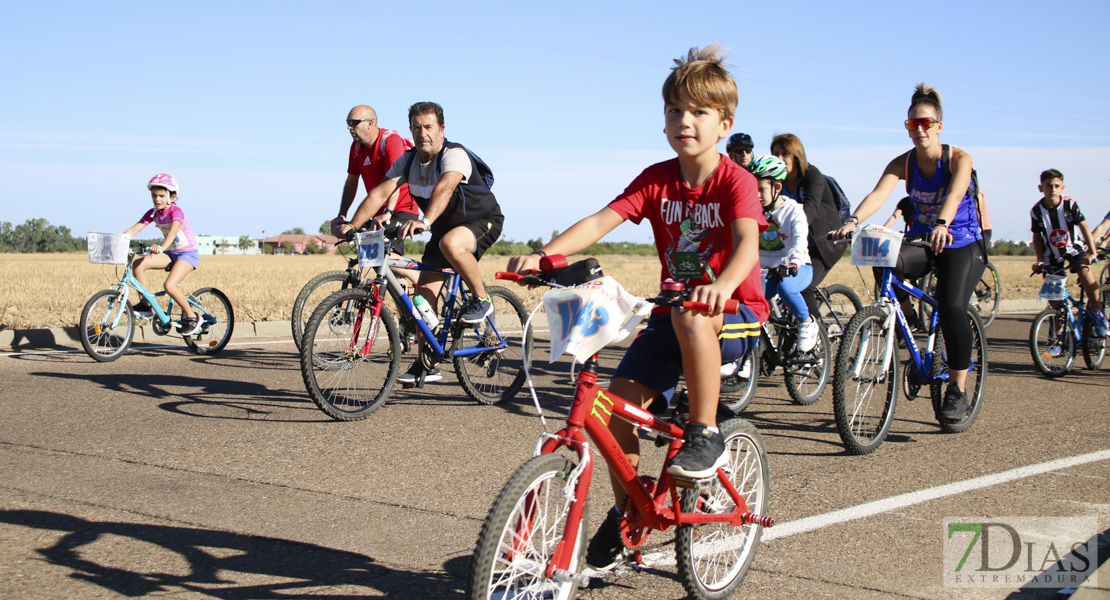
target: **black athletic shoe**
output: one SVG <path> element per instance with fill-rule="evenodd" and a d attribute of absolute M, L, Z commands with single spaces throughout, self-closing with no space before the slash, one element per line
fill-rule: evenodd
<path fill-rule="evenodd" d="M 938 418 L 942 423 L 955 423 L 964 419 L 969 411 L 970 407 L 966 394 L 960 391 L 955 384 L 949 384 L 939 411 Z"/>
<path fill-rule="evenodd" d="M 493 312 L 493 307 L 492 302 L 488 299 L 477 298 L 476 296 L 471 296 L 469 301 L 465 308 L 463 313 L 460 318 L 463 323 L 472 324 L 481 322 L 483 320 Z"/>
<path fill-rule="evenodd" d="M 684 443 L 668 466 L 668 472 L 677 477 L 696 480 L 710 477 L 721 467 L 727 463 L 727 455 L 723 436 L 720 432 L 712 433 L 705 424 L 689 423 L 686 428 L 684 436 Z"/>
<path fill-rule="evenodd" d="M 141 298 L 140 301 L 133 306 L 133 312 L 136 317 L 143 318 L 151 318 L 154 313 L 152 308 L 145 298 Z"/>
<path fill-rule="evenodd" d="M 599 571 L 608 571 L 622 563 L 621 557 L 625 547 L 620 535 L 620 511 L 615 506 L 608 511 L 606 517 L 589 543 L 586 555 L 587 566 Z"/>
<path fill-rule="evenodd" d="M 418 359 L 409 370 L 398 377 L 397 381 L 403 384 L 414 384 L 419 378 L 422 373 L 424 374 L 424 382 L 428 383 L 442 380 L 442 375 L 440 370 L 436 369 L 426 372 L 423 363 Z"/>

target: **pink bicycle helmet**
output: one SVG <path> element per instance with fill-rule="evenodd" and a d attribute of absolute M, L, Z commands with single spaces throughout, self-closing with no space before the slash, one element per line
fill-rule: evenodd
<path fill-rule="evenodd" d="M 178 192 L 179 190 L 177 182 L 170 174 L 160 173 L 154 176 L 147 184 L 148 191 L 154 187 L 162 187 L 171 192 Z"/>

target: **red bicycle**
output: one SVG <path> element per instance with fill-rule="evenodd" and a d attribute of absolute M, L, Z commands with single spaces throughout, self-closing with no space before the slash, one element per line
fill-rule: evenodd
<path fill-rule="evenodd" d="M 598 360 L 595 350 L 577 374 L 574 400 L 564 428 L 555 433 L 542 433 L 533 456 L 512 475 L 492 506 L 478 539 L 467 587 L 467 599 L 546 598 L 571 599 L 590 579 L 582 573 L 588 532 L 587 502 L 593 469 L 590 443 L 618 476 L 625 492 L 620 523 L 626 558 L 640 562 L 640 549 L 652 531 L 676 528 L 675 545 L 678 575 L 690 596 L 705 600 L 728 598 L 745 577 L 756 554 L 763 527 L 773 526 L 773 518 L 764 515 L 768 507 L 769 467 L 763 440 L 754 425 L 738 417 L 718 423 L 729 451 L 729 462 L 712 477 L 699 481 L 675 479 L 666 468 L 683 443 L 684 414 L 664 419 L 597 386 Z M 641 430 L 667 442 L 666 460 L 658 477 L 639 476 L 607 427 L 613 417 L 629 421 Z M 643 303 L 705 311 L 709 306 L 687 301 L 680 284 L 666 284 L 659 297 L 639 300 L 639 309 L 619 315 L 587 298 L 561 322 L 584 324 L 592 335 L 600 317 L 619 319 L 629 331 L 631 322 L 647 314 Z M 515 280 L 522 284 L 560 286 L 552 283 L 564 258 L 553 256 L 543 259 L 545 272 L 532 275 L 498 273 L 498 278 Z M 595 282 L 569 289 L 589 288 Z"/>

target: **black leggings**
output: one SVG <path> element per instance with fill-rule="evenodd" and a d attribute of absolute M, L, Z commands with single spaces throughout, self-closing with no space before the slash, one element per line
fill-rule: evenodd
<path fill-rule="evenodd" d="M 953 370 L 965 370 L 970 367 L 972 348 L 972 331 L 970 323 L 966 315 L 971 294 L 985 269 L 986 259 L 982 242 L 977 241 L 960 248 L 947 248 L 938 256 L 930 250 L 919 246 L 903 245 L 900 250 L 897 265 L 893 270 L 894 276 L 903 279 L 917 279 L 925 276 L 935 264 L 937 272 L 936 297 L 938 303 L 938 321 L 945 338 L 948 367 Z M 908 295 L 897 289 L 900 301 Z"/>

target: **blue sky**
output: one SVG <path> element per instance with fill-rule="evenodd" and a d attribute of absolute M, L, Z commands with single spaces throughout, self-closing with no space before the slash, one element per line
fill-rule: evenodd
<path fill-rule="evenodd" d="M 257 237 L 297 226 L 313 231 L 336 213 L 350 140 L 342 122 L 351 106 L 366 102 L 376 107 L 381 125 L 407 133 L 406 110 L 414 101 L 431 100 L 444 105 L 447 138 L 464 143 L 491 164 L 506 220 L 504 237 L 518 241 L 549 236 L 611 201 L 645 166 L 673 156 L 664 138 L 660 88 L 674 60 L 693 46 L 722 42 L 741 92 L 735 131 L 751 133 L 761 154 L 775 133 L 793 132 L 803 140 L 811 162 L 837 178 L 855 204 L 871 189 L 888 160 L 910 146 L 901 124 L 915 83 L 925 80 L 939 89 L 945 101 L 945 141 L 971 152 L 989 199 L 997 237 L 1025 239 L 1039 171 L 1057 167 L 1094 226 L 1110 208 L 1110 48 L 1105 28 L 1110 16 L 1109 2 L 798 2 L 774 4 L 644 2 L 476 2 L 372 3 L 349 0 L 193 1 L 189 2 L 10 3 L 0 24 L 0 220 L 18 223 L 41 217 L 75 231 L 123 231 L 151 205 L 144 184 L 154 172 L 172 172 L 182 185 L 180 203 L 198 233 Z M 651 228 L 625 224 L 610 240 L 648 241 Z M 884 219 L 900 196 L 894 195 L 880 213 Z"/>

